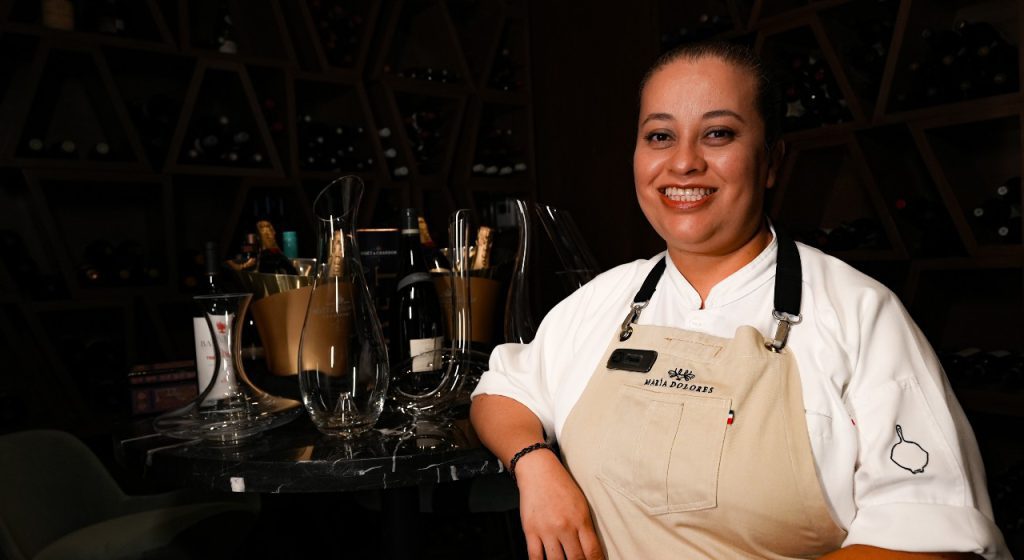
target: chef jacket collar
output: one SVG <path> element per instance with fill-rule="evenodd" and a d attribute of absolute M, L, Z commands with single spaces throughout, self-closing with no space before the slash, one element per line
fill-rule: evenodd
<path fill-rule="evenodd" d="M 769 220 L 769 228 L 772 234 L 772 239 L 766 248 L 750 262 L 712 287 L 704 304 L 705 309 L 719 308 L 741 299 L 761 287 L 766 283 L 772 281 L 775 275 L 777 250 L 775 230 Z M 673 260 L 666 254 L 667 265 L 665 277 L 669 278 L 669 283 L 680 297 L 685 309 L 699 310 L 701 303 L 700 295 L 676 267 Z"/>

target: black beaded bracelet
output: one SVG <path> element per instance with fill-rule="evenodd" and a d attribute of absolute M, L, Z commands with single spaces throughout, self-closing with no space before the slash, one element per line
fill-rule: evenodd
<path fill-rule="evenodd" d="M 509 466 L 509 472 L 513 480 L 516 480 L 515 471 L 516 465 L 522 457 L 530 453 L 539 449 L 551 449 L 550 445 L 544 442 L 539 442 L 530 445 L 522 449 L 515 454 L 510 461 Z"/>

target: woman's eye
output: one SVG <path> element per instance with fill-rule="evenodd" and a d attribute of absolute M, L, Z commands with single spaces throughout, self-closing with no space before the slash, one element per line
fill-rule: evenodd
<path fill-rule="evenodd" d="M 671 136 L 667 133 L 654 131 L 656 132 L 651 132 L 645 135 L 645 141 L 652 143 L 662 143 L 671 140 Z"/>
<path fill-rule="evenodd" d="M 724 140 L 731 139 L 736 136 L 733 131 L 726 129 L 714 129 L 710 131 L 705 135 L 709 138 L 717 140 Z"/>

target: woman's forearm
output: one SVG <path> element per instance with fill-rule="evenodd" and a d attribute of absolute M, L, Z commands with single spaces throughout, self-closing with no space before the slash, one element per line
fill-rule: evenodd
<path fill-rule="evenodd" d="M 483 444 L 507 466 L 513 455 L 522 449 L 534 443 L 544 441 L 544 433 L 541 423 L 534 413 L 525 406 L 511 398 L 495 395 L 480 395 L 473 399 L 471 407 L 470 416 L 475 431 Z"/>

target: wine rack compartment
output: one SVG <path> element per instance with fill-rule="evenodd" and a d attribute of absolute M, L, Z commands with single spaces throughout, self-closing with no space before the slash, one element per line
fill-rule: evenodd
<path fill-rule="evenodd" d="M 941 172 L 940 181 L 948 182 L 948 188 L 961 215 L 959 219 L 966 224 L 965 230 L 979 250 L 1021 245 L 1021 196 L 1020 192 L 1021 156 L 1021 131 L 1019 114 L 1011 113 L 1001 118 L 966 122 L 925 128 L 925 154 L 933 154 Z"/>
<path fill-rule="evenodd" d="M 973 2 L 913 2 L 903 32 L 901 49 L 892 69 L 893 78 L 888 108 L 891 113 L 1004 94 L 1019 93 L 1019 6 L 1012 2 Z"/>

